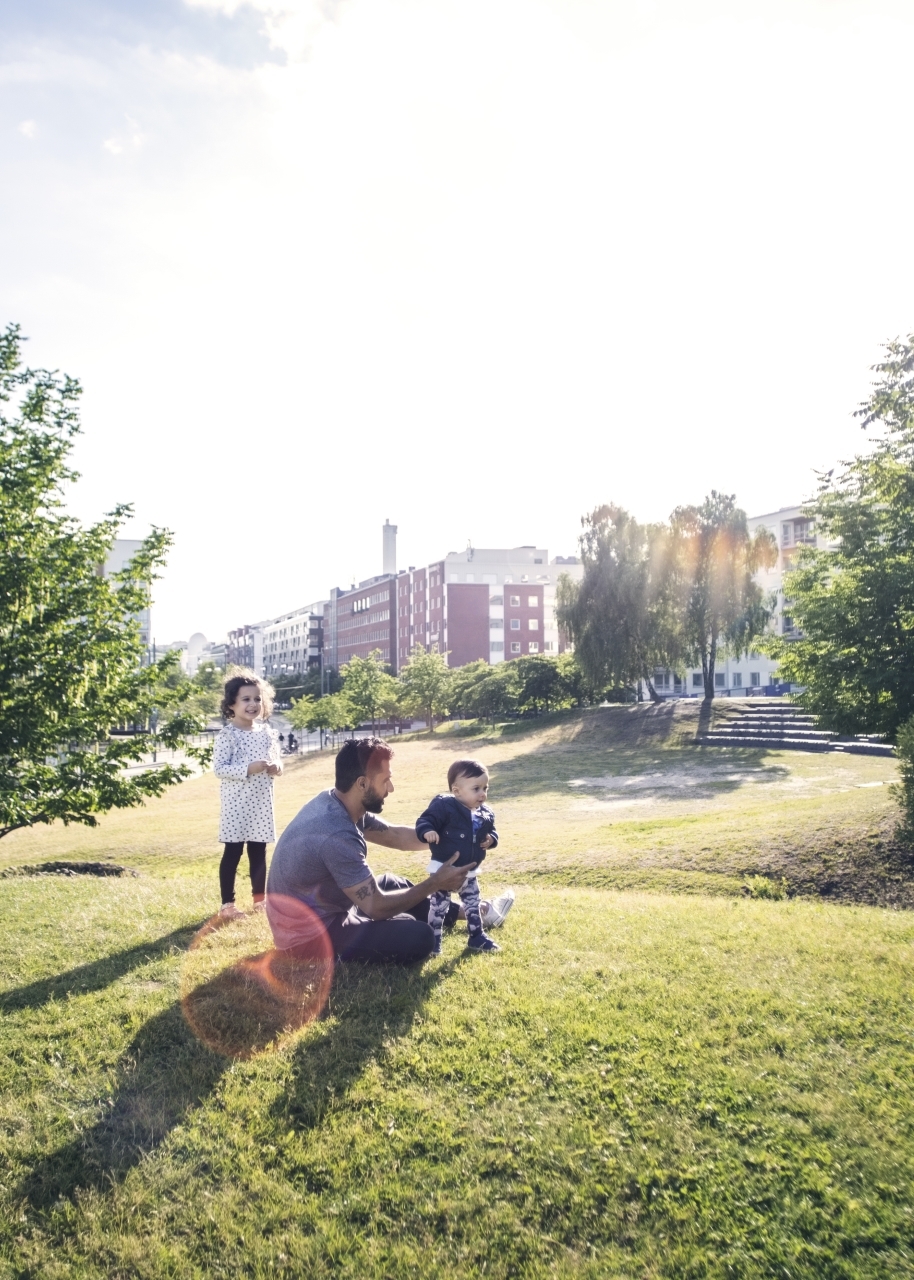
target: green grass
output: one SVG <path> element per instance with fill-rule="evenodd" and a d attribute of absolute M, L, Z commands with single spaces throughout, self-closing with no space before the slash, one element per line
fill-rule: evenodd
<path fill-rule="evenodd" d="M 752 1277 L 914 1277 L 914 1049 L 911 1011 L 914 916 L 849 900 L 905 901 L 910 885 L 887 790 L 892 760 L 706 751 L 687 746 L 688 726 L 614 708 L 467 745 L 490 763 L 502 845 L 487 861 L 487 886 L 513 881 L 519 894 L 496 957 L 466 956 L 460 930 L 422 970 L 343 967 L 334 976 L 323 1018 L 307 1022 L 308 974 L 264 973 L 269 936 L 262 918 L 194 939 L 215 905 L 217 793 L 210 776 L 194 780 L 139 813 L 109 815 L 95 832 L 47 829 L 3 840 L 0 864 L 8 869 L 58 858 L 114 860 L 139 872 L 135 878 L 9 876 L 2 881 L 0 1112 L 0 1277 L 397 1276 Z M 454 747 L 433 738 L 398 748 L 391 816 L 407 821 L 437 788 Z M 329 756 L 297 764 L 276 788 L 281 822 L 329 778 Z M 840 905 L 816 897 L 816 840 L 829 859 Z M 414 869 L 417 859 L 383 857 L 375 863 Z M 785 878 L 793 898 L 764 897 Z M 620 797 L 619 778 L 649 780 Z"/>

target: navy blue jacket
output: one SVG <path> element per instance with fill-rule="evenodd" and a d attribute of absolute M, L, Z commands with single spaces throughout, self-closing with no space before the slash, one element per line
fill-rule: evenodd
<path fill-rule="evenodd" d="M 472 815 L 471 810 L 450 794 L 441 794 L 433 800 L 416 822 L 416 833 L 421 840 L 428 831 L 436 831 L 440 839 L 436 843 L 428 845 L 430 856 L 436 861 L 444 862 L 457 852 L 456 866 L 483 862 L 487 851 L 478 845 L 488 836 L 492 837 L 492 848 L 499 842 L 494 823 L 494 812 L 484 803 L 478 810 L 483 819 L 477 833 L 474 846 Z"/>

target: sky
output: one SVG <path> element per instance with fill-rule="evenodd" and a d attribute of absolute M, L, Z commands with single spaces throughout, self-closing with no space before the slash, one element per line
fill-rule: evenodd
<path fill-rule="evenodd" d="M 28 364 L 68 371 L 85 386 L 71 510 L 86 522 L 126 500 L 136 508 L 125 537 L 167 526 L 176 540 L 156 593 L 153 628 L 160 643 L 274 616 L 381 571 L 381 524 L 397 523 L 402 567 L 473 546 L 545 545 L 551 555 L 575 553 L 582 514 L 610 500 L 649 520 L 722 489 L 755 515 L 810 497 L 817 473 L 867 447 L 853 410 L 866 394 L 883 342 L 914 330 L 914 259 L 909 250 L 913 178 L 908 156 L 914 6 L 906 0 L 42 0 L 6 0 L 0 45 L 0 324 L 22 324 Z"/>

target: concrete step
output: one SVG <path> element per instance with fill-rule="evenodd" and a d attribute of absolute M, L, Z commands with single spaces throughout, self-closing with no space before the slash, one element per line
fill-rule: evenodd
<path fill-rule="evenodd" d="M 839 752 L 877 756 L 894 756 L 894 747 L 890 744 L 854 739 L 841 741 L 831 737 L 811 738 L 786 735 L 780 737 L 770 736 L 711 733 L 694 739 L 695 744 L 712 747 L 733 747 L 772 750 L 800 750 L 818 752 Z"/>

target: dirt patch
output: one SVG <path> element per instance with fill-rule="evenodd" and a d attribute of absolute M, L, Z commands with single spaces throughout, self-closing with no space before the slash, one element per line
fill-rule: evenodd
<path fill-rule="evenodd" d="M 10 867 L 0 870 L 0 878 L 47 876 L 75 876 L 86 875 L 99 877 L 138 876 L 138 872 L 113 863 L 91 862 L 53 861 L 16 867 Z"/>

